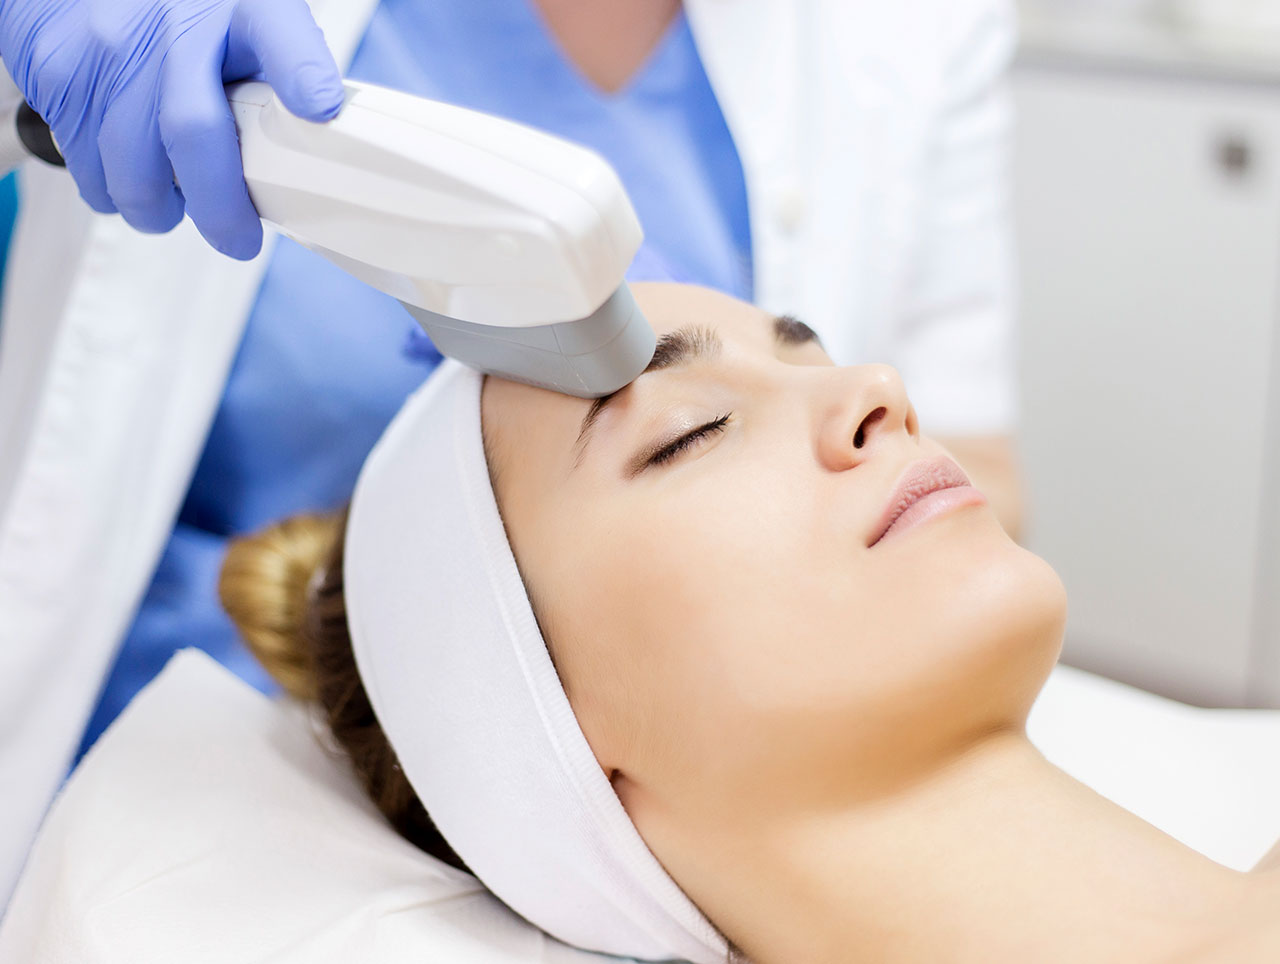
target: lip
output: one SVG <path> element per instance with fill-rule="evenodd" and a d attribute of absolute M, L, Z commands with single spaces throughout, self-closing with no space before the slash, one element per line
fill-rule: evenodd
<path fill-rule="evenodd" d="M 915 461 L 904 470 L 893 490 L 868 543 L 868 547 L 875 546 L 888 536 L 898 534 L 961 506 L 985 504 L 986 498 L 972 484 L 959 465 L 949 458 L 939 457 Z"/>

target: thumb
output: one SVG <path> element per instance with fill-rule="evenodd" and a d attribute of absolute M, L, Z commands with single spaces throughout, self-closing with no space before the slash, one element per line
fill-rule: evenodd
<path fill-rule="evenodd" d="M 307 120 L 326 121 L 336 115 L 343 102 L 344 93 L 341 75 L 323 36 L 304 0 L 240 0 L 233 13 L 228 31 L 227 50 L 223 71 L 224 83 L 256 76 L 270 85 L 289 111 Z"/>

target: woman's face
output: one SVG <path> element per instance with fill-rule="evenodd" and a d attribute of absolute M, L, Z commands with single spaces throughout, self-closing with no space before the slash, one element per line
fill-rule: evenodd
<path fill-rule="evenodd" d="M 490 377 L 484 388 L 483 416 L 490 461 L 507 531 L 564 685 L 587 738 L 636 824 L 657 853 L 681 824 L 709 826 L 726 808 L 826 807 L 872 798 L 927 772 L 975 735 L 1020 726 L 1059 650 L 1065 605 L 1060 583 L 1045 563 L 1011 542 L 977 493 L 941 501 L 942 512 L 879 536 L 897 485 L 912 465 L 947 453 L 922 434 L 898 374 L 885 366 L 835 367 L 805 328 L 709 290 L 674 285 L 635 285 L 633 291 L 661 340 L 657 364 L 603 406 Z"/>

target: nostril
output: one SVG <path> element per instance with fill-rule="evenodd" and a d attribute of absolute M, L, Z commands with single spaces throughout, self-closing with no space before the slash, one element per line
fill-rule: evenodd
<path fill-rule="evenodd" d="M 855 449 L 861 449 L 865 443 L 866 433 L 869 427 L 873 425 L 887 415 L 887 409 L 882 406 L 874 410 L 865 417 L 859 425 L 855 433 L 853 441 Z"/>

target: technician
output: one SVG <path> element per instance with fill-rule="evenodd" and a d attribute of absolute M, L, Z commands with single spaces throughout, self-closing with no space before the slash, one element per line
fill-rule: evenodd
<path fill-rule="evenodd" d="M 300 116 L 323 122 L 341 107 L 340 73 L 516 119 L 595 147 L 618 169 L 647 234 L 631 276 L 696 281 L 801 317 L 818 330 L 837 361 L 886 360 L 902 369 L 926 429 L 947 441 L 1013 528 L 1020 510 L 1010 440 L 1014 410 L 1006 155 L 1008 116 L 1000 84 L 1013 37 L 1007 0 L 773 3 L 760 0 L 314 0 L 309 9 L 301 0 L 7 0 L 0 8 L 0 56 L 23 97 L 50 123 L 70 173 L 30 161 L 20 172 L 21 205 L 0 318 L 0 907 L 4 904 L 38 821 L 68 767 L 178 647 L 198 645 L 256 685 L 269 686 L 216 604 L 215 578 L 227 538 L 304 509 L 331 508 L 349 493 L 364 456 L 389 419 L 440 358 L 398 305 L 292 242 L 263 235 L 244 185 L 222 83 L 258 75 Z"/>

